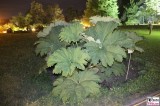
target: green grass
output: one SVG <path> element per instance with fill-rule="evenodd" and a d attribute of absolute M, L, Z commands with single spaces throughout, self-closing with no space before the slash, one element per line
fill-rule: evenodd
<path fill-rule="evenodd" d="M 59 99 L 49 94 L 52 89 L 52 83 L 47 73 L 43 73 L 39 75 L 39 70 L 45 63 L 43 58 L 36 56 L 34 50 L 35 50 L 34 43 L 37 39 L 34 33 L 24 33 L 22 34 L 0 34 L 0 87 L 0 106 L 23 106 L 27 105 L 32 106 L 57 106 L 62 105 Z M 96 106 L 104 105 L 108 103 L 112 106 L 121 105 L 120 101 L 123 99 L 118 95 L 124 96 L 131 95 L 139 93 L 141 95 L 159 88 L 155 85 L 154 80 L 156 82 L 155 78 L 160 78 L 155 75 L 160 75 L 153 73 L 158 71 L 154 71 L 149 74 L 152 78 L 146 74 L 151 72 L 149 71 L 144 75 L 137 79 L 121 85 L 121 86 L 116 87 L 112 90 L 103 90 L 103 95 L 99 98 L 94 99 L 94 98 L 85 100 L 85 106 L 94 105 L 92 106 L 98 105 Z M 150 32 L 147 30 L 131 30 L 137 32 L 140 36 L 144 36 L 144 40 L 137 44 L 144 49 L 144 53 L 140 53 L 136 52 L 133 56 L 133 58 L 139 58 L 145 62 L 147 69 L 149 66 L 149 70 L 155 70 L 159 69 L 160 65 L 159 63 L 160 59 L 160 31 L 153 31 L 151 35 L 147 34 Z M 145 88 L 145 84 L 143 85 L 144 81 L 153 82 L 152 84 L 153 86 L 148 85 L 148 89 Z M 128 89 L 129 87 L 133 88 L 133 87 L 138 89 Z"/>
<path fill-rule="evenodd" d="M 144 37 L 144 40 L 138 44 L 138 45 L 144 49 L 144 52 L 140 54 L 138 53 L 135 54 L 136 57 L 139 57 L 143 59 L 143 61 L 148 62 L 150 65 L 160 67 L 160 63 L 159 65 L 160 59 L 160 31 L 154 30 L 152 31 L 151 35 L 147 34 L 150 32 L 147 30 L 131 30 L 137 32 L 139 35 Z"/>
<path fill-rule="evenodd" d="M 38 74 L 40 67 L 42 67 L 45 61 L 41 58 L 36 56 L 34 50 L 35 49 L 33 44 L 37 39 L 35 35 L 35 34 L 30 33 L 24 34 L 25 33 L 21 34 L 0 34 L 0 87 L 0 98 L 1 98 L 0 102 L 0 106 L 23 106 L 26 102 L 35 100 L 43 95 L 47 94 L 51 87 L 51 83 L 46 83 L 46 81 L 48 82 L 50 81 L 48 76 L 46 75 L 48 74 L 38 75 Z"/>

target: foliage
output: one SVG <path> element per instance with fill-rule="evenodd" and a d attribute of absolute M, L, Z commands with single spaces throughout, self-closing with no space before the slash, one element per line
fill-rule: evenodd
<path fill-rule="evenodd" d="M 90 61 L 94 64 L 95 64 L 99 63 L 99 59 L 101 61 L 103 66 L 107 67 L 108 65 L 111 66 L 115 60 L 119 62 L 122 62 L 123 58 L 127 57 L 126 56 L 125 49 L 123 48 L 133 48 L 135 46 L 133 40 L 127 37 L 127 35 L 123 32 L 119 30 L 115 30 L 115 29 L 118 25 L 117 23 L 113 22 L 107 22 L 109 23 L 101 22 L 97 22 L 96 26 L 92 27 L 89 28 L 85 33 L 90 36 L 94 38 L 92 39 L 95 39 L 95 41 L 87 42 L 85 45 L 85 46 L 87 49 L 92 60 Z"/>
<path fill-rule="evenodd" d="M 27 26 L 31 24 L 31 25 L 36 24 L 47 24 L 57 21 L 62 20 L 63 22 L 64 18 L 63 11 L 59 6 L 58 4 L 54 4 L 53 6 L 48 5 L 46 6 L 42 5 L 42 4 L 35 1 L 34 0 L 31 4 L 31 6 L 29 12 L 23 17 L 25 17 L 25 21 Z"/>
<path fill-rule="evenodd" d="M 15 25 L 11 23 L 6 23 L 8 24 L 3 24 L 5 25 L 1 26 L 1 31 L 7 30 L 7 29 L 11 28 L 12 29 L 16 27 Z"/>
<path fill-rule="evenodd" d="M 43 26 L 53 22 L 60 21 L 60 20 L 63 21 L 65 20 L 63 13 L 63 11 L 59 6 L 58 4 L 54 4 L 53 6 L 47 5 L 48 6 L 43 6 L 42 4 L 35 1 L 34 0 L 31 4 L 31 6 L 28 12 L 24 15 L 23 15 L 20 13 L 19 12 L 18 16 L 13 16 L 11 20 L 9 21 L 12 23 L 21 28 L 27 27 L 27 30 L 30 30 L 31 25 L 35 26 L 36 25 L 41 25 Z"/>
<path fill-rule="evenodd" d="M 42 34 L 43 35 L 44 32 L 45 34 L 45 30 L 47 34 L 48 32 L 48 36 L 46 37 L 40 37 L 39 42 L 38 40 L 35 44 L 37 45 L 35 52 L 36 50 L 36 54 L 40 54 L 41 56 L 45 55 L 49 55 L 51 54 L 58 49 L 65 46 L 64 45 L 64 44 L 60 42 L 59 38 L 58 36 L 60 32 L 63 27 L 64 26 L 57 26 L 53 27 L 50 26 L 49 28 L 48 26 L 46 30 L 45 28 L 43 31 L 43 33 L 40 33 L 39 36 Z M 49 32 L 49 29 L 50 27 L 51 27 L 51 28 Z"/>
<path fill-rule="evenodd" d="M 90 26 L 89 18 L 96 15 L 99 15 L 98 10 L 98 0 L 87 0 L 86 3 L 86 9 L 84 10 L 84 14 L 82 20 L 83 25 L 88 26 L 86 27 Z"/>
<path fill-rule="evenodd" d="M 145 15 L 144 14 L 145 19 L 147 22 L 148 24 L 148 21 L 153 21 L 154 23 L 158 23 L 158 17 L 160 13 L 159 9 L 160 11 L 160 0 L 145 0 L 144 5 L 144 9 L 146 10 L 143 10 L 143 11 Z"/>
<path fill-rule="evenodd" d="M 0 32 L 1 34 L 4 30 L 4 29 L 1 25 L 0 27 Z"/>
<path fill-rule="evenodd" d="M 95 15 L 98 15 L 98 2 L 100 1 L 96 0 L 87 0 L 86 6 L 86 10 L 84 12 L 84 18 L 88 18 Z"/>
<path fill-rule="evenodd" d="M 62 76 L 66 76 L 64 77 L 71 76 L 73 74 L 76 68 L 83 70 L 85 70 L 85 66 L 83 66 L 87 64 L 87 60 L 91 59 L 90 58 L 88 54 L 88 53 L 83 52 L 80 48 L 70 48 L 66 49 L 62 48 L 61 50 L 58 50 L 51 55 L 48 59 L 47 62 L 47 66 L 49 67 L 54 65 L 55 64 L 56 64 L 54 69 L 53 72 L 53 73 L 58 74 L 62 72 Z"/>
<path fill-rule="evenodd" d="M 127 24 L 133 24 L 131 25 L 135 24 L 144 23 L 142 24 L 147 23 L 149 22 L 147 21 L 154 21 L 154 22 L 158 21 L 158 16 L 156 16 L 160 13 L 159 10 L 159 6 L 160 0 L 140 0 L 134 1 L 136 0 L 130 0 L 130 5 L 129 7 L 125 7 L 126 12 L 127 16 L 128 19 Z"/>
<path fill-rule="evenodd" d="M 30 26 L 32 24 L 33 20 L 32 21 L 32 16 L 29 12 L 27 15 L 26 13 L 25 20 L 25 24 L 26 26 Z"/>
<path fill-rule="evenodd" d="M 60 5 L 56 4 L 52 6 L 48 6 L 46 10 L 45 11 L 46 17 L 45 21 L 47 22 L 45 23 L 56 22 L 54 21 L 64 20 L 64 16 L 62 12 L 64 11 L 58 6 Z"/>
<path fill-rule="evenodd" d="M 98 6 L 99 8 L 98 9 L 101 15 L 104 16 L 109 16 L 113 18 L 118 18 L 118 11 L 117 0 L 99 0 Z"/>
<path fill-rule="evenodd" d="M 52 23 L 44 28 L 44 29 L 37 34 L 37 37 L 46 37 L 51 31 L 51 29 L 57 26 L 65 26 L 69 24 L 63 21 L 58 21 L 53 23 Z M 52 34 L 51 35 L 52 37 Z"/>
<path fill-rule="evenodd" d="M 113 75 L 118 76 L 124 74 L 124 69 L 122 65 L 115 62 L 122 62 L 124 57 L 126 59 L 126 53 L 127 49 L 140 50 L 135 44 L 141 40 L 141 37 L 137 37 L 136 33 L 126 32 L 122 31 L 118 29 L 118 23 L 113 21 L 103 22 L 102 19 L 89 28 L 83 30 L 83 25 L 80 24 L 80 22 L 74 22 L 68 25 L 64 26 L 54 26 L 51 24 L 45 28 L 42 32 L 38 33 L 38 35 L 40 38 L 36 49 L 38 54 L 39 53 L 42 55 L 47 54 L 47 59 L 46 59 L 48 68 L 53 66 L 53 74 L 61 74 L 63 77 L 58 78 L 54 83 L 55 87 L 53 88 L 54 94 L 59 95 L 64 103 L 68 102 L 70 103 L 74 102 L 79 103 L 87 97 L 93 94 L 95 95 L 98 94 L 99 88 L 98 81 L 99 83 L 99 78 L 104 72 L 106 77 Z M 98 67 L 99 69 L 98 71 L 94 71 L 93 67 Z M 83 86 L 82 78 L 87 86 Z M 61 46 L 64 42 L 66 46 Z M 92 80 L 95 76 L 97 80 Z"/>
<path fill-rule="evenodd" d="M 61 31 L 60 36 L 61 41 L 64 41 L 68 43 L 75 42 L 79 41 L 81 37 L 80 38 L 80 33 L 83 32 L 84 28 L 83 30 L 83 25 L 82 25 L 78 22 L 76 23 L 74 23 L 62 29 L 62 33 Z"/>
<path fill-rule="evenodd" d="M 107 68 L 103 67 L 102 66 L 101 71 L 102 73 L 100 74 L 104 74 L 104 76 L 110 77 L 112 75 L 119 76 L 124 75 L 124 72 L 125 68 L 124 64 L 123 64 L 116 62 L 110 67 L 105 67 Z"/>
<path fill-rule="evenodd" d="M 64 103 L 68 102 L 75 103 L 79 103 L 85 99 L 86 97 L 95 95 L 100 92 L 99 89 L 100 86 L 96 83 L 100 82 L 100 78 L 97 75 L 96 76 L 94 72 L 90 71 L 84 71 L 82 72 L 76 72 L 70 77 L 65 78 L 63 77 L 57 79 L 54 83 L 55 88 L 53 90 L 53 94 L 58 96 L 59 94 L 60 96 L 60 97 Z"/>
<path fill-rule="evenodd" d="M 86 6 L 86 10 L 84 12 L 83 20 L 86 20 L 93 16 L 98 15 L 102 16 L 106 16 L 114 18 L 118 18 L 118 11 L 117 0 L 87 0 Z"/>
<path fill-rule="evenodd" d="M 29 14 L 29 13 L 24 16 L 23 17 L 22 13 L 19 13 L 18 16 L 13 16 L 10 21 L 12 24 L 13 24 L 17 27 L 22 28 L 29 27 L 32 23 L 33 22 L 31 14 Z"/>
<path fill-rule="evenodd" d="M 21 14 L 23 13 L 19 13 L 18 16 L 13 16 L 11 20 L 9 21 L 12 23 L 17 26 L 21 28 L 24 28 L 26 24 L 25 21 L 25 17 Z"/>
<path fill-rule="evenodd" d="M 26 27 L 22 28 L 19 27 L 12 23 L 6 23 L 8 24 L 4 24 L 2 27 L 2 30 L 5 31 L 9 29 L 10 29 L 14 32 L 15 31 L 24 31 Z"/>
<path fill-rule="evenodd" d="M 103 92 L 103 96 L 99 99 L 97 100 L 98 104 L 102 105 L 102 103 L 107 104 L 111 104 L 111 106 L 116 106 L 123 105 L 121 106 L 128 105 L 124 103 L 129 103 L 126 101 L 131 100 L 132 100 L 136 98 L 141 98 L 142 95 L 148 94 L 148 92 L 152 92 L 156 90 L 159 90 L 160 86 L 159 87 L 160 79 L 160 72 L 158 70 L 152 69 L 148 69 L 148 72 L 143 75 L 138 77 L 137 79 L 131 80 L 126 83 L 122 84 L 118 86 L 115 86 L 109 90 L 104 88 L 101 89 L 101 92 Z M 97 102 L 95 101 L 91 101 L 90 105 L 93 105 L 94 102 Z"/>
<path fill-rule="evenodd" d="M 64 17 L 63 12 L 62 14 L 63 10 L 58 6 L 60 5 L 55 5 L 54 8 L 54 16 L 53 20 L 56 21 L 61 20 L 65 20 Z"/>
<path fill-rule="evenodd" d="M 88 0 L 86 4 L 86 10 L 83 12 L 85 13 L 84 18 L 88 18 L 92 16 L 98 15 L 105 16 L 109 16 L 113 18 L 118 18 L 118 11 L 117 0 Z"/>
<path fill-rule="evenodd" d="M 35 24 L 39 23 L 43 23 L 45 16 L 45 12 L 43 8 L 43 5 L 35 1 L 34 0 L 31 4 L 30 11 L 30 13 L 32 17 L 33 21 Z"/>
<path fill-rule="evenodd" d="M 140 23 L 139 22 L 139 20 L 138 20 L 140 13 L 139 15 L 140 10 L 139 12 L 140 8 L 139 8 L 141 4 L 141 1 L 143 0 L 138 1 L 140 2 L 135 2 L 134 0 L 130 0 L 130 6 L 127 8 L 126 6 L 125 8 L 127 16 L 128 19 L 127 24 L 132 24 L 132 25 Z"/>
<path fill-rule="evenodd" d="M 160 3 L 159 5 L 160 1 L 160 0 L 145 0 L 146 7 L 146 11 L 149 12 L 150 15 L 153 15 L 157 13 L 159 8 Z"/>
<path fill-rule="evenodd" d="M 159 90 L 160 86 L 159 84 L 160 82 L 160 71 L 158 69 L 159 69 L 157 66 L 157 70 L 149 68 L 147 72 L 143 75 L 140 76 L 136 79 L 128 81 L 128 82 L 123 84 L 119 86 L 115 86 L 109 90 L 105 88 L 100 89 L 103 95 L 97 98 L 93 99 L 85 99 L 83 105 L 84 106 L 89 106 L 102 105 L 106 106 L 104 105 L 111 104 L 109 105 L 113 106 L 125 105 L 124 102 L 130 100 L 134 99 L 136 97 L 141 97 L 141 95 L 144 95 L 149 93 L 147 92 L 152 92 L 156 90 Z M 46 95 L 45 98 L 42 99 L 38 101 L 41 105 L 43 101 L 44 102 L 47 104 L 51 103 L 53 104 L 60 105 L 60 102 L 59 104 L 55 104 L 57 103 L 59 99 L 55 98 L 54 96 L 54 100 L 52 95 L 52 97 L 50 96 L 46 101 Z M 59 91 L 58 88 L 57 91 Z M 56 94 L 56 91 L 55 92 Z M 73 95 L 73 92 L 72 93 Z M 50 101 L 47 101 L 48 100 Z"/>
<path fill-rule="evenodd" d="M 132 47 L 127 47 L 130 45 L 127 45 L 125 46 L 132 50 L 136 50 L 140 52 L 141 52 L 145 51 L 143 49 L 136 46 L 135 44 L 140 41 L 144 39 L 143 38 L 139 36 L 137 36 L 137 33 L 133 32 L 126 32 L 128 38 L 129 36 L 130 40 L 131 38 L 133 42 Z"/>

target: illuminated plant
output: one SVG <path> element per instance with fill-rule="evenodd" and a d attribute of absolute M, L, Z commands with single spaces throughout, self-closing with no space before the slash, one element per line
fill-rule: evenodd
<path fill-rule="evenodd" d="M 36 43 L 36 53 L 47 57 L 46 60 L 47 66 L 50 67 L 54 66 L 53 70 L 53 74 L 61 74 L 61 77 L 57 78 L 54 84 L 53 91 L 53 95 L 59 96 L 62 99 L 63 103 L 70 103 L 74 104 L 81 103 L 85 98 L 96 95 L 100 92 L 100 87 L 99 83 L 103 81 L 103 77 L 109 77 L 112 75 L 119 76 L 125 73 L 124 69 L 124 65 L 120 63 L 122 63 L 123 59 L 127 57 L 126 53 L 128 49 L 142 51 L 142 49 L 137 47 L 135 43 L 143 39 L 135 34 L 135 33 L 122 31 L 118 29 L 118 23 L 111 21 L 106 22 L 95 20 L 100 18 L 92 18 L 92 21 L 97 22 L 87 29 L 84 29 L 82 24 L 79 22 L 70 23 L 60 22 L 52 23 L 42 31 L 38 33 L 39 40 Z M 98 70 L 94 70 L 96 67 Z"/>

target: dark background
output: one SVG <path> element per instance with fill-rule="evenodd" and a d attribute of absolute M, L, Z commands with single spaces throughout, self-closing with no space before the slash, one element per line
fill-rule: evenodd
<path fill-rule="evenodd" d="M 22 12 L 24 14 L 29 10 L 30 6 L 30 5 L 33 0 L 1 0 L 0 3 L 0 18 L 12 18 L 10 17 L 18 15 L 19 12 Z M 66 13 L 64 12 L 69 8 L 73 8 L 79 11 L 83 11 L 85 9 L 86 3 L 87 0 L 34 0 L 36 1 L 43 4 L 44 6 L 50 4 L 48 5 L 53 5 L 55 3 L 59 4 L 62 9 L 65 10 L 62 12 Z M 128 4 L 129 2 L 129 0 L 118 0 L 118 2 L 119 8 L 121 13 L 120 14 L 123 12 L 123 6 Z"/>

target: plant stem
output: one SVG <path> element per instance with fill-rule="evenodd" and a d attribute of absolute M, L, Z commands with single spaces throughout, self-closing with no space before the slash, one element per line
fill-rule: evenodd
<path fill-rule="evenodd" d="M 128 75 L 130 67 L 131 56 L 131 52 L 130 55 L 128 65 L 126 76 L 125 80 L 129 79 L 128 78 Z"/>

